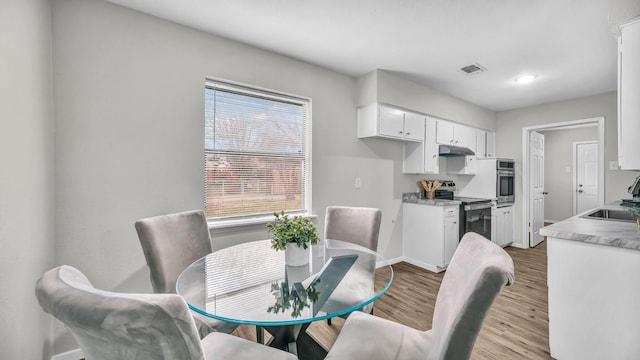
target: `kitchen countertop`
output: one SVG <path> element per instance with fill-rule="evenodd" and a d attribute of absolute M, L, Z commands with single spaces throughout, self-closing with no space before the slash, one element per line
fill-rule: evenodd
<path fill-rule="evenodd" d="M 539 233 L 544 236 L 555 238 L 577 241 L 588 243 L 617 247 L 635 250 L 640 250 L 640 230 L 636 223 L 610 220 L 586 219 L 580 216 L 593 211 L 593 209 L 540 229 Z M 621 210 L 626 210 L 629 208 L 620 205 L 619 201 L 597 208 Z"/>
<path fill-rule="evenodd" d="M 403 193 L 403 203 L 409 203 L 425 205 L 438 206 L 452 206 L 459 205 L 462 203 L 456 200 L 440 199 L 436 199 L 430 200 L 419 197 L 421 196 L 417 193 Z"/>

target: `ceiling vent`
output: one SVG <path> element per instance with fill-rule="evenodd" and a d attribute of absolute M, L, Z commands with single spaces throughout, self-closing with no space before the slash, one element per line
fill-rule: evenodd
<path fill-rule="evenodd" d="M 457 70 L 464 73 L 465 73 L 469 75 L 477 74 L 482 72 L 487 71 L 487 69 L 476 63 L 468 65 L 462 67 Z"/>

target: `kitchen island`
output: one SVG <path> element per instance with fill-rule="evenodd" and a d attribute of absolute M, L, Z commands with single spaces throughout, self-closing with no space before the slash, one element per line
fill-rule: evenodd
<path fill-rule="evenodd" d="M 640 282 L 636 279 L 640 271 L 640 232 L 636 222 L 589 218 L 585 216 L 589 211 L 540 229 L 540 234 L 547 237 L 549 308 L 549 339 L 551 356 L 558 360 L 586 359 L 640 359 Z M 606 209 L 628 211 L 617 202 L 601 208 Z"/>

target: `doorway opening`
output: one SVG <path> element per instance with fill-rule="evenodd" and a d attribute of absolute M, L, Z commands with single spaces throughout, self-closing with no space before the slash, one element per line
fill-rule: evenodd
<path fill-rule="evenodd" d="M 532 152 L 530 141 L 531 135 L 537 131 L 545 131 L 557 129 L 568 129 L 577 127 L 592 126 L 597 126 L 598 130 L 598 140 L 597 161 L 599 170 L 597 183 L 598 191 L 597 201 L 599 206 L 604 205 L 604 150 L 605 146 L 604 141 L 604 117 L 592 118 L 547 124 L 523 127 L 522 132 L 522 196 L 523 200 L 522 215 L 522 238 L 525 243 L 521 244 L 523 248 L 527 248 L 532 247 L 531 242 L 535 234 L 532 233 L 532 223 L 544 223 L 544 211 L 540 212 L 538 207 L 537 211 L 532 211 L 532 193 L 534 181 L 530 157 Z"/>

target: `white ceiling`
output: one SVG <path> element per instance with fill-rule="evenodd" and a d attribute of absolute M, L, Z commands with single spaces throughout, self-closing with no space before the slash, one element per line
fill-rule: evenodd
<path fill-rule="evenodd" d="M 107 0 L 152 15 L 308 62 L 352 76 L 357 77 L 376 69 L 382 69 L 489 109 L 497 111 L 608 92 L 616 89 L 617 65 L 617 42 L 608 25 L 608 0 L 274 0 Z M 456 69 L 476 62 L 489 70 L 483 73 L 468 76 Z M 522 73 L 534 73 L 540 77 L 528 86 L 515 84 L 514 79 Z"/>

